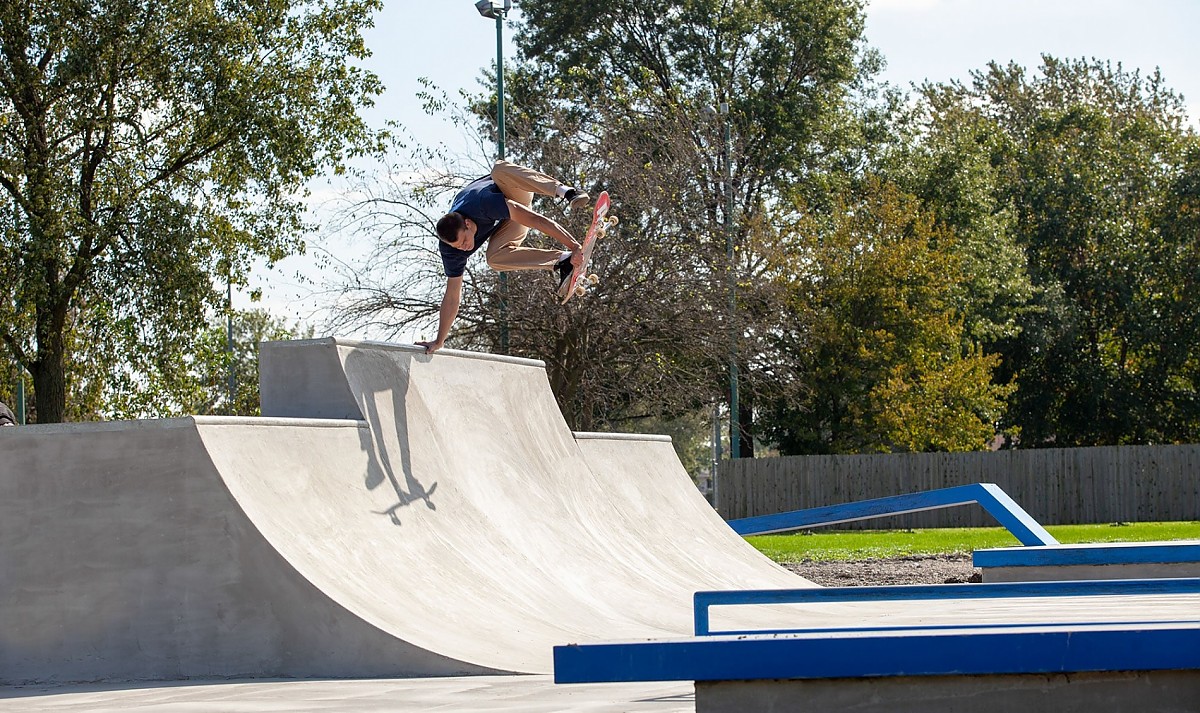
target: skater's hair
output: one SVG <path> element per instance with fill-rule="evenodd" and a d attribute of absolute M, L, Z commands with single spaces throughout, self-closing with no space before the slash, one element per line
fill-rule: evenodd
<path fill-rule="evenodd" d="M 465 219 L 462 214 L 455 212 L 450 212 L 442 217 L 438 222 L 436 226 L 436 230 L 440 240 L 448 244 L 452 244 L 457 241 L 458 233 L 465 225 Z"/>

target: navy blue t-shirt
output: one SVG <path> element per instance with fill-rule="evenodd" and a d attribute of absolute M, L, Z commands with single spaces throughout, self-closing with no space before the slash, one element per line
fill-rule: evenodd
<path fill-rule="evenodd" d="M 450 211 L 459 213 L 475 222 L 477 226 L 474 248 L 469 252 L 457 249 L 439 240 L 439 250 L 446 277 L 461 277 L 464 273 L 468 258 L 481 247 L 496 230 L 501 222 L 510 218 L 506 197 L 489 175 L 473 181 L 463 188 L 454 198 Z"/>

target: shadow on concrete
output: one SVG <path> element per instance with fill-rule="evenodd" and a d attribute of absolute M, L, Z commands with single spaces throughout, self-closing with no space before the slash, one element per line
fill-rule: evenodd
<path fill-rule="evenodd" d="M 437 509 L 432 497 L 437 487 L 436 480 L 428 488 L 416 478 L 412 471 L 409 422 L 407 404 L 411 382 L 409 371 L 396 363 L 395 356 L 407 361 L 431 359 L 428 355 L 414 353 L 353 350 L 347 355 L 345 369 L 348 378 L 358 376 L 364 384 L 378 385 L 376 390 L 363 389 L 359 406 L 370 430 L 369 434 L 360 431 L 360 446 L 370 456 L 365 484 L 370 491 L 386 482 L 390 484 L 398 499 L 395 504 L 381 511 L 371 511 L 376 514 L 388 516 L 395 525 L 401 525 L 400 511 L 414 502 L 422 501 L 429 510 Z M 390 394 L 392 423 L 380 413 L 377 396 L 381 393 Z M 400 464 L 392 463 L 392 456 L 384 445 L 391 439 L 387 436 L 394 437 L 400 451 Z"/>
<path fill-rule="evenodd" d="M 693 692 L 670 695 L 639 698 L 633 699 L 632 703 L 640 703 L 695 702 L 695 693 Z"/>

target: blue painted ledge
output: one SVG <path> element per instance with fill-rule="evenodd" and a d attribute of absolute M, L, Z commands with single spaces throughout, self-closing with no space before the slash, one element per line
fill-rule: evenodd
<path fill-rule="evenodd" d="M 697 592 L 695 596 L 696 637 L 675 639 L 572 644 L 553 648 L 556 683 L 689 680 L 706 681 L 908 676 L 987 675 L 1200 669 L 1200 608 L 1184 621 L 1124 621 L 986 624 L 949 626 L 818 628 L 780 632 L 709 633 L 708 608 L 715 606 L 808 602 L 865 602 L 961 599 L 1128 596 L 1131 611 L 1140 611 L 1138 597 L 1200 594 L 1200 579 L 1162 579 L 973 585 L 948 585 Z"/>
<path fill-rule="evenodd" d="M 1130 627 L 1077 625 L 1013 630 L 917 632 L 900 635 L 885 633 L 844 637 L 798 634 L 706 637 L 638 642 L 614 642 L 554 647 L 555 683 L 631 682 L 636 681 L 707 681 L 915 676 L 1033 674 L 1200 669 L 1200 624 L 1181 623 Z"/>
<path fill-rule="evenodd" d="M 975 550 L 973 554 L 973 566 L 984 568 L 1007 567 L 1063 566 L 1116 565 L 1184 564 L 1200 562 L 1200 541 L 1180 541 L 1172 542 L 1098 543 Z"/>
<path fill-rule="evenodd" d="M 999 486 L 989 483 L 978 483 L 923 492 L 794 511 L 770 515 L 730 520 L 729 524 L 739 535 L 746 536 L 785 532 L 800 529 L 971 504 L 978 504 L 1016 537 L 1024 545 L 1058 545 L 1057 541 L 1033 518 L 1005 493 Z"/>

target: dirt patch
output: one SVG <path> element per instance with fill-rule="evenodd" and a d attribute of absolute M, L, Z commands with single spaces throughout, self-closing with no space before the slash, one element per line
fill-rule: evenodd
<path fill-rule="evenodd" d="M 853 586 L 981 582 L 980 570 L 973 567 L 971 555 L 933 555 L 853 561 L 808 561 L 784 564 L 788 569 L 818 584 L 825 586 Z"/>

